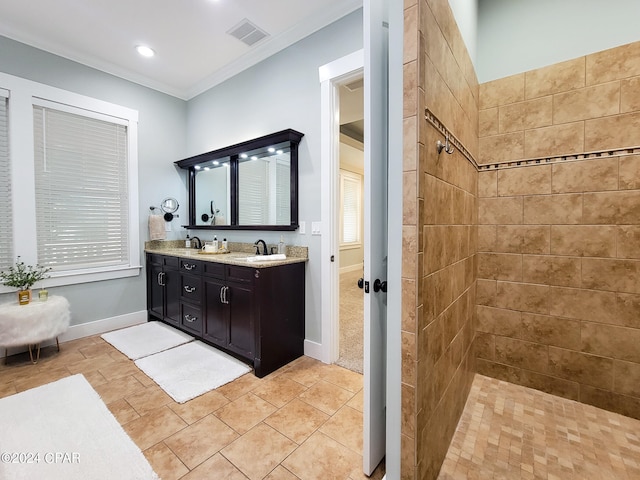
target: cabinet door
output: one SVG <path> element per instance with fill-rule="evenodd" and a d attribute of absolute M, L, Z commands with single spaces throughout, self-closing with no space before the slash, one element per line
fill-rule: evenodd
<path fill-rule="evenodd" d="M 165 320 L 178 325 L 180 324 L 181 316 L 180 306 L 181 288 L 181 276 L 178 270 L 169 269 L 165 267 L 163 279 L 164 279 L 165 309 L 164 316 Z"/>
<path fill-rule="evenodd" d="M 224 281 L 220 279 L 210 278 L 204 278 L 204 285 L 205 321 L 203 327 L 203 337 L 211 342 L 221 346 L 226 346 L 228 337 L 228 312 L 227 305 L 223 302 L 224 298 L 224 290 L 226 287 Z"/>
<path fill-rule="evenodd" d="M 228 348 L 249 358 L 253 358 L 255 350 L 254 309 L 254 295 L 253 286 L 239 283 L 229 283 L 227 295 L 229 311 L 229 337 Z"/>
<path fill-rule="evenodd" d="M 148 275 L 147 282 L 147 296 L 148 310 L 149 310 L 160 318 L 164 318 L 164 288 L 161 284 L 163 270 L 161 265 L 148 263 L 147 268 Z"/>

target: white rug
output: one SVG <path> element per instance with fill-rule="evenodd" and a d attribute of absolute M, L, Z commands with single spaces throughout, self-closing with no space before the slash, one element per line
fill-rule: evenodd
<path fill-rule="evenodd" d="M 64 480 L 106 480 L 119 479 L 144 480 L 159 479 L 140 450 L 125 432 L 83 375 L 76 375 L 7 397 L 0 400 L 0 478 L 4 480 L 31 479 Z"/>
<path fill-rule="evenodd" d="M 158 321 L 152 321 L 146 323 L 106 333 L 100 336 L 105 340 L 128 357 L 133 360 L 145 357 L 192 341 L 194 338 L 187 334 Z"/>
<path fill-rule="evenodd" d="M 222 352 L 199 341 L 196 341 L 137 360 L 135 364 L 150 377 L 178 403 L 183 403 L 229 382 L 250 371 L 250 367 L 238 360 Z"/>

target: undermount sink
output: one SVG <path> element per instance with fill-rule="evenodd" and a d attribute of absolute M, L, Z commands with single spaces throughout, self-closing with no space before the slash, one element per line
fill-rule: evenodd
<path fill-rule="evenodd" d="M 286 259 L 286 255 L 284 254 L 273 254 L 269 255 L 261 255 L 251 256 L 246 258 L 246 261 L 250 262 L 254 262 L 277 261 L 281 261 Z"/>

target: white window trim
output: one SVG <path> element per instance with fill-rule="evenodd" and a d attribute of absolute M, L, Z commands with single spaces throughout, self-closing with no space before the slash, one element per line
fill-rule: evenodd
<path fill-rule="evenodd" d="M 362 247 L 362 238 L 363 234 L 361 226 L 363 213 L 362 210 L 363 205 L 362 201 L 363 187 L 363 175 L 358 173 L 352 172 L 341 168 L 339 173 L 340 177 L 339 181 L 340 195 L 339 218 L 339 249 L 342 250 L 357 249 Z M 358 222 L 357 220 L 358 228 L 358 240 L 354 242 L 342 242 L 343 234 L 343 212 L 344 208 L 343 201 L 343 178 L 347 178 L 358 181 L 360 188 L 359 209 Z"/>
<path fill-rule="evenodd" d="M 139 275 L 141 267 L 139 241 L 138 182 L 138 112 L 132 109 L 3 73 L 0 72 L 0 87 L 9 91 L 9 140 L 11 156 L 13 230 L 14 255 L 19 257 L 27 264 L 37 264 L 37 241 L 35 209 L 33 114 L 33 105 L 45 102 L 63 110 L 68 106 L 86 111 L 87 115 L 94 118 L 107 118 L 111 121 L 127 124 L 128 138 L 129 239 L 129 266 L 58 272 L 51 272 L 51 278 L 37 283 L 37 287 L 43 286 L 48 287 L 114 279 Z M 0 294 L 14 290 L 0 285 Z"/>

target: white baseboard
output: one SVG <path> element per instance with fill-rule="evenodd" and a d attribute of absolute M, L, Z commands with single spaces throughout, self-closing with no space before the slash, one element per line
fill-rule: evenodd
<path fill-rule="evenodd" d="M 103 333 L 114 330 L 143 323 L 147 321 L 147 310 L 141 311 L 103 319 L 76 325 L 71 325 L 66 332 L 58 337 L 59 342 L 61 343 Z M 28 346 L 21 347 L 9 348 L 7 354 L 12 355 L 28 351 Z M 41 347 L 56 345 L 55 338 L 41 343 Z"/>
<path fill-rule="evenodd" d="M 323 349 L 321 344 L 305 339 L 304 342 L 304 355 L 318 360 L 326 363 L 323 358 Z"/>

